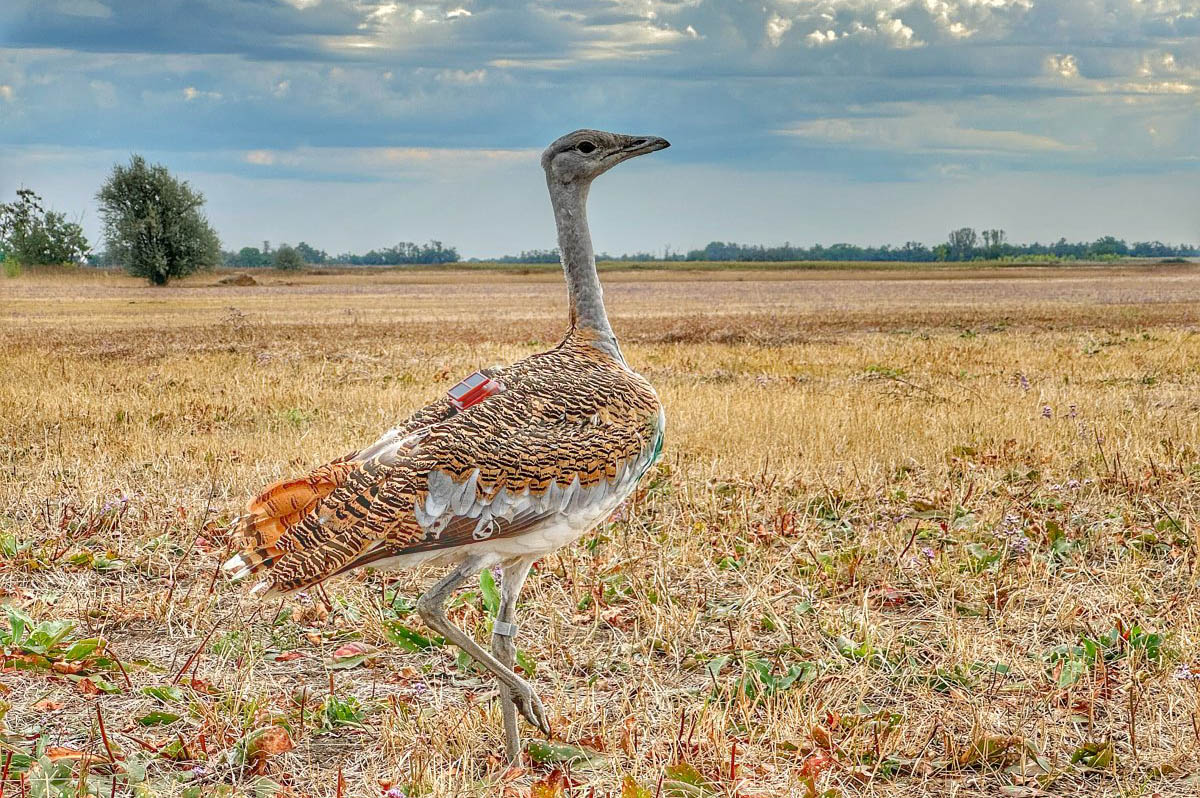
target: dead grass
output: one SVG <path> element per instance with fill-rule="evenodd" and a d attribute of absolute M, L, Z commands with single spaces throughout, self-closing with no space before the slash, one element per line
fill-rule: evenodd
<path fill-rule="evenodd" d="M 8 643 L 0 682 L 9 795 L 20 794 L 14 774 L 63 771 L 49 795 L 82 795 L 78 752 L 90 757 L 91 790 L 161 795 L 284 787 L 305 796 L 381 795 L 391 785 L 414 795 L 609 795 L 998 795 L 1194 795 L 1200 704 L 1197 584 L 1200 412 L 1195 268 L 928 273 L 611 273 L 607 293 L 629 359 L 659 387 L 670 417 L 667 457 L 634 502 L 594 535 L 540 564 L 524 596 L 520 641 L 561 739 L 604 751 L 592 764 L 505 770 L 491 685 L 443 648 L 407 651 L 396 629 L 424 630 L 406 611 L 432 573 L 365 574 L 288 604 L 264 606 L 213 575 L 223 551 L 223 525 L 260 485 L 359 445 L 478 366 L 513 360 L 556 339 L 563 315 L 562 285 L 547 275 L 412 273 L 290 277 L 252 288 L 210 288 L 211 275 L 162 291 L 113 276 L 23 277 L 0 285 L 0 602 L 36 620 L 74 623 L 56 649 Z M 465 592 L 456 619 L 485 639 L 487 609 L 478 590 Z M 70 659 L 70 644 L 100 637 L 96 651 Z M 40 748 L 54 755 L 30 771 L 21 757 Z M 276 725 L 290 736 L 250 739 L 246 734 Z"/>

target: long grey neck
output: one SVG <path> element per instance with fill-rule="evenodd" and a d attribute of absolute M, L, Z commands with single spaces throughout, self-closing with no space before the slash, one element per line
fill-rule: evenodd
<path fill-rule="evenodd" d="M 565 184 L 552 180 L 547 180 L 556 222 L 560 255 L 568 288 L 571 329 L 586 333 L 596 346 L 624 363 L 621 355 L 604 307 L 603 290 L 598 276 L 586 212 L 586 207 L 589 185 Z"/>

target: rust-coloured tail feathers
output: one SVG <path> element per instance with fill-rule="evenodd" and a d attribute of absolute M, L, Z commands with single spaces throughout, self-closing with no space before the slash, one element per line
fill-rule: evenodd
<path fill-rule="evenodd" d="M 317 468 L 302 478 L 281 480 L 268 487 L 250 503 L 247 514 L 238 519 L 235 531 L 236 545 L 242 549 L 254 549 L 272 546 L 289 530 L 346 480 L 357 464 L 348 456 Z"/>
<path fill-rule="evenodd" d="M 269 569 L 284 552 L 277 544 L 283 536 L 340 486 L 359 465 L 352 454 L 318 467 L 302 478 L 281 480 L 268 487 L 250 503 L 247 514 L 235 519 L 233 539 L 240 552 L 224 563 L 223 569 L 236 580 Z M 268 587 L 265 583 L 253 589 L 258 592 Z"/>

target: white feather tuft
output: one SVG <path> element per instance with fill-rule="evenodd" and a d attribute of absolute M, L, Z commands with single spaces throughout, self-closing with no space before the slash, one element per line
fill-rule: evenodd
<path fill-rule="evenodd" d="M 222 570 L 229 572 L 238 572 L 232 576 L 236 579 L 245 576 L 244 570 L 248 574 L 248 565 L 239 553 L 228 559 L 222 566 Z"/>

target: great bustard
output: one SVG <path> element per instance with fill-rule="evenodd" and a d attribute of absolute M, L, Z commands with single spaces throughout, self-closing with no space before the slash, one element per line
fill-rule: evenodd
<path fill-rule="evenodd" d="M 239 552 L 223 566 L 237 578 L 261 573 L 265 580 L 255 589 L 281 595 L 305 589 L 335 575 L 366 565 L 384 568 L 430 563 L 456 566 L 420 598 L 416 608 L 425 622 L 494 674 L 499 682 L 508 757 L 515 760 L 521 751 L 516 711 L 548 735 L 550 730 L 544 706 L 527 681 L 514 672 L 517 599 L 532 562 L 583 535 L 607 518 L 632 491 L 661 453 L 665 417 L 656 393 L 649 383 L 626 364 L 606 315 L 586 215 L 586 202 L 591 181 L 619 163 L 670 146 L 665 139 L 580 129 L 555 141 L 542 155 L 569 295 L 570 326 L 563 340 L 554 348 L 508 366 L 478 372 L 361 451 L 330 462 L 301 478 L 277 482 L 252 501 L 236 527 Z M 447 619 L 443 605 L 453 590 L 468 578 L 499 563 L 502 567 L 501 598 L 489 653 Z"/>

